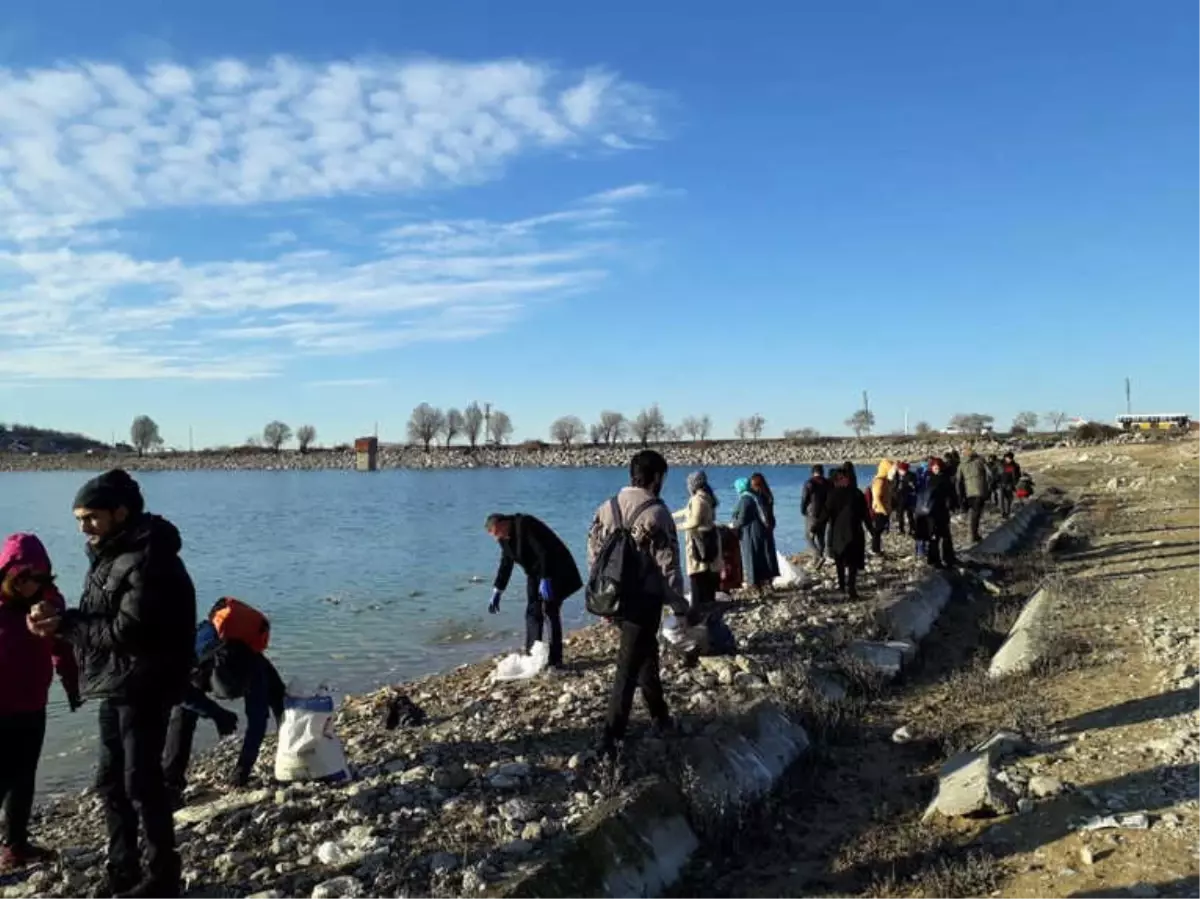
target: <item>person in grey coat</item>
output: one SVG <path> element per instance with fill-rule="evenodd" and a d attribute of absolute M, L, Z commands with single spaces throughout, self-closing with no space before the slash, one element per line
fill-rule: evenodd
<path fill-rule="evenodd" d="M 733 485 L 739 497 L 730 526 L 738 530 L 743 566 L 744 585 L 762 588 L 770 585 L 774 577 L 770 548 L 772 544 L 767 511 L 758 496 L 750 490 L 749 478 L 740 478 Z"/>

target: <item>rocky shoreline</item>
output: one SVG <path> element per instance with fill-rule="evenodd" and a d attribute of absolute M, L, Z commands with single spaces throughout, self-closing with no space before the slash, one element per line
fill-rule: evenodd
<path fill-rule="evenodd" d="M 878 636 L 872 610 L 881 598 L 916 582 L 927 570 L 913 559 L 908 539 L 889 534 L 884 559 L 870 559 L 859 584 L 864 600 L 849 603 L 835 594 L 832 567 L 806 573 L 804 586 L 763 597 L 735 597 L 725 615 L 739 642 L 739 655 L 704 659 L 693 669 L 664 649 L 663 683 L 682 734 L 662 740 L 650 735 L 641 706 L 636 705 L 629 743 L 618 766 L 597 761 L 592 753 L 613 673 L 617 639 L 611 627 L 595 624 L 567 635 L 568 673 L 509 683 L 491 682 L 494 659 L 342 701 L 336 724 L 356 777 L 347 785 L 273 784 L 274 741 L 269 736 L 250 787 L 231 791 L 224 783 L 241 738 L 229 738 L 194 761 L 188 807 L 176 821 L 189 895 L 330 897 L 396 895 L 469 896 L 502 892 L 630 792 L 650 772 L 681 779 L 680 790 L 688 789 L 675 741 L 699 739 L 750 703 L 766 697 L 801 715 L 815 700 L 838 703 L 852 687 L 845 654 L 851 641 Z M 102 869 L 104 820 L 94 790 L 52 798 L 35 812 L 34 837 L 60 851 L 60 861 L 9 879 L 0 896 L 87 895 L 96 888 Z M 429 714 L 423 726 L 385 730 L 383 712 L 397 690 L 409 696 Z M 987 528 L 999 524 L 989 510 Z"/>
<path fill-rule="evenodd" d="M 830 440 L 810 443 L 770 440 L 656 445 L 672 466 L 693 467 L 717 466 L 758 467 L 850 461 L 872 464 L 882 459 L 919 459 L 942 454 L 951 446 L 973 445 L 981 454 L 1001 453 L 1009 449 L 1019 452 L 1040 446 L 1034 443 L 940 437 L 935 439 L 895 438 Z M 312 450 L 306 453 L 235 450 L 188 453 L 161 453 L 142 456 L 113 453 L 42 455 L 0 454 L 0 471 L 55 471 L 100 470 L 120 466 L 132 471 L 192 470 L 353 470 L 356 456 L 350 449 Z M 379 469 L 539 468 L 552 467 L 606 468 L 627 466 L 630 455 L 640 447 L 628 444 L 619 446 L 527 447 L 434 448 L 427 452 L 416 446 L 381 445 L 378 458 Z"/>

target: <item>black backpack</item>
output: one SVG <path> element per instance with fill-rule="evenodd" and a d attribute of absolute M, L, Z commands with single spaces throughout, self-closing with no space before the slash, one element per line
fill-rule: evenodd
<path fill-rule="evenodd" d="M 585 593 L 586 609 L 592 614 L 606 618 L 621 617 L 628 613 L 644 589 L 647 560 L 645 554 L 634 539 L 632 530 L 643 513 L 652 506 L 663 504 L 658 498 L 647 501 L 636 507 L 627 525 L 623 520 L 617 498 L 610 500 L 614 529 L 606 538 L 590 570 Z"/>

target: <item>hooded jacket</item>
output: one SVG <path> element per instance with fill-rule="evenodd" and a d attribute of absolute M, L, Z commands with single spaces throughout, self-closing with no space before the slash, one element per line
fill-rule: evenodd
<path fill-rule="evenodd" d="M 808 479 L 803 488 L 801 507 L 801 512 L 811 523 L 820 518 L 831 489 L 830 485 L 824 476 L 814 475 Z"/>
<path fill-rule="evenodd" d="M 51 583 L 28 603 L 16 597 L 0 596 L 0 715 L 35 712 L 46 708 L 53 673 L 57 671 L 72 702 L 78 699 L 78 670 L 70 646 L 60 639 L 39 637 L 29 631 L 26 620 L 31 604 L 46 600 L 63 612 L 66 604 L 59 592 Z M 52 570 L 48 554 L 40 540 L 33 534 L 19 533 L 8 536 L 0 549 L 0 584 L 11 570 L 29 569 L 48 575 Z"/>
<path fill-rule="evenodd" d="M 97 547 L 89 547 L 90 564 L 79 608 L 65 612 L 58 634 L 74 646 L 83 674 L 86 695 L 126 702 L 179 702 L 183 697 L 193 664 L 196 611 L 194 586 L 179 553 L 183 545 L 177 528 L 157 515 L 141 514 Z"/>
<path fill-rule="evenodd" d="M 960 488 L 960 494 L 968 498 L 978 498 L 987 496 L 990 491 L 989 486 L 989 471 L 986 461 L 976 453 L 972 452 L 961 466 L 958 473 Z"/>
<path fill-rule="evenodd" d="M 872 514 L 886 517 L 890 516 L 891 508 L 891 486 L 888 479 L 892 468 L 891 463 L 885 459 L 879 463 L 876 475 L 871 484 Z"/>

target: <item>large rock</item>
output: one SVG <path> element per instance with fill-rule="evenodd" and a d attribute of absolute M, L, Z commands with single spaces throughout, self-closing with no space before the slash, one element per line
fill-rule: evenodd
<path fill-rule="evenodd" d="M 348 875 L 333 878 L 318 884 L 312 891 L 312 899 L 356 899 L 365 895 L 362 882 L 356 878 Z"/>
<path fill-rule="evenodd" d="M 985 749 L 961 753 L 948 760 L 941 768 L 937 792 L 924 813 L 924 818 L 928 819 L 938 814 L 948 817 L 974 817 L 1010 814 L 1015 810 L 1015 797 L 995 776 L 991 766 L 992 752 Z"/>

